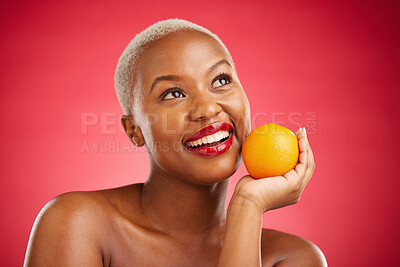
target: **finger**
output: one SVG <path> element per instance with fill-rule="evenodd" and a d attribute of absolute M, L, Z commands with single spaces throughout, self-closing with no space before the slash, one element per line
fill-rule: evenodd
<path fill-rule="evenodd" d="M 301 163 L 300 163 L 295 166 L 295 171 L 299 177 L 300 177 L 302 181 L 303 180 L 306 174 L 307 168 L 305 164 Z"/>
<path fill-rule="evenodd" d="M 305 140 L 306 142 L 306 137 L 303 129 L 301 129 L 297 135 L 298 140 L 299 144 L 299 151 L 300 153 L 304 151 L 307 151 L 307 146 Z"/>
<path fill-rule="evenodd" d="M 291 184 L 294 185 L 298 184 L 299 180 L 299 176 L 300 177 L 297 172 L 293 169 L 282 176 Z"/>
<path fill-rule="evenodd" d="M 305 143 L 307 148 L 308 160 L 308 169 L 311 169 L 311 172 L 313 172 L 315 165 L 313 153 L 308 139 L 307 136 L 305 128 L 304 127 L 305 137 Z"/>
<path fill-rule="evenodd" d="M 305 137 L 304 128 L 300 128 L 297 134 L 297 136 L 299 139 L 299 153 L 300 151 L 299 158 L 299 162 L 295 167 L 295 172 L 297 173 L 299 180 L 299 187 L 302 186 L 306 173 L 308 166 L 308 151 Z"/>
<path fill-rule="evenodd" d="M 307 151 L 308 157 L 308 166 L 306 172 L 305 179 L 303 180 L 302 187 L 304 189 L 310 180 L 314 171 L 315 167 L 314 159 L 312 150 L 311 149 L 308 139 L 306 138 Z"/>
<path fill-rule="evenodd" d="M 308 163 L 308 150 L 305 138 L 303 136 L 299 141 L 299 153 L 300 151 L 299 158 L 299 162 L 304 164 L 305 165 L 309 164 Z"/>
<path fill-rule="evenodd" d="M 299 139 L 304 136 L 305 136 L 304 129 L 306 128 L 302 127 L 300 128 L 299 129 L 296 133 L 297 138 Z"/>
<path fill-rule="evenodd" d="M 284 179 L 285 177 L 289 182 L 300 185 L 301 186 L 306 175 L 307 167 L 307 165 L 301 162 L 297 164 L 294 169 L 291 170 L 284 175 Z"/>
<path fill-rule="evenodd" d="M 306 141 L 307 151 L 309 155 L 309 164 L 314 170 L 315 166 L 315 163 L 313 153 L 308 139 L 306 136 Z"/>
<path fill-rule="evenodd" d="M 308 159 L 308 150 L 306 142 L 305 127 L 301 128 L 297 131 L 296 135 L 299 140 L 299 162 L 295 167 L 295 168 L 284 175 L 284 178 L 293 184 L 297 184 L 299 188 L 302 186 L 304 178 L 305 178 L 309 160 Z"/>

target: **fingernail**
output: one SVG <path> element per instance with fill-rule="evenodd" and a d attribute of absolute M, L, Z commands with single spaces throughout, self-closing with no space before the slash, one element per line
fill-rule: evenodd
<path fill-rule="evenodd" d="M 296 133 L 296 135 L 303 129 L 301 128 L 300 127 Z"/>

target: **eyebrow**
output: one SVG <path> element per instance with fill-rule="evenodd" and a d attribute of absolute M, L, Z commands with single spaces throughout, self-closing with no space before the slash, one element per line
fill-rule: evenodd
<path fill-rule="evenodd" d="M 179 76 L 171 75 L 165 75 L 155 78 L 151 86 L 150 92 L 153 90 L 157 83 L 161 82 L 162 81 L 176 81 L 180 80 L 180 78 Z M 223 59 L 219 61 L 211 67 L 209 69 L 207 72 L 208 75 L 218 67 L 223 64 L 227 64 L 230 68 L 232 68 L 231 64 L 225 59 Z"/>

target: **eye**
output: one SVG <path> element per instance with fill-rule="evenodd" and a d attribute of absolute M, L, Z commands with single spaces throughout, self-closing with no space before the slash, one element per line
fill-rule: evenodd
<path fill-rule="evenodd" d="M 222 74 L 215 78 L 213 82 L 213 86 L 214 88 L 223 86 L 228 84 L 231 83 L 231 77 L 229 75 L 222 73 L 224 74 Z"/>
<path fill-rule="evenodd" d="M 163 94 L 162 99 L 164 100 L 177 98 L 186 97 L 184 93 L 180 90 L 176 88 L 173 88 L 168 90 Z"/>

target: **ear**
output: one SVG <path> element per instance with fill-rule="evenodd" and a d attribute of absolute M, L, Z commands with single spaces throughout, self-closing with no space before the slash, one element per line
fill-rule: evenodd
<path fill-rule="evenodd" d="M 121 118 L 121 123 L 126 133 L 131 141 L 135 146 L 140 147 L 144 145 L 145 141 L 142 133 L 140 127 L 136 125 L 131 115 L 122 115 Z"/>

